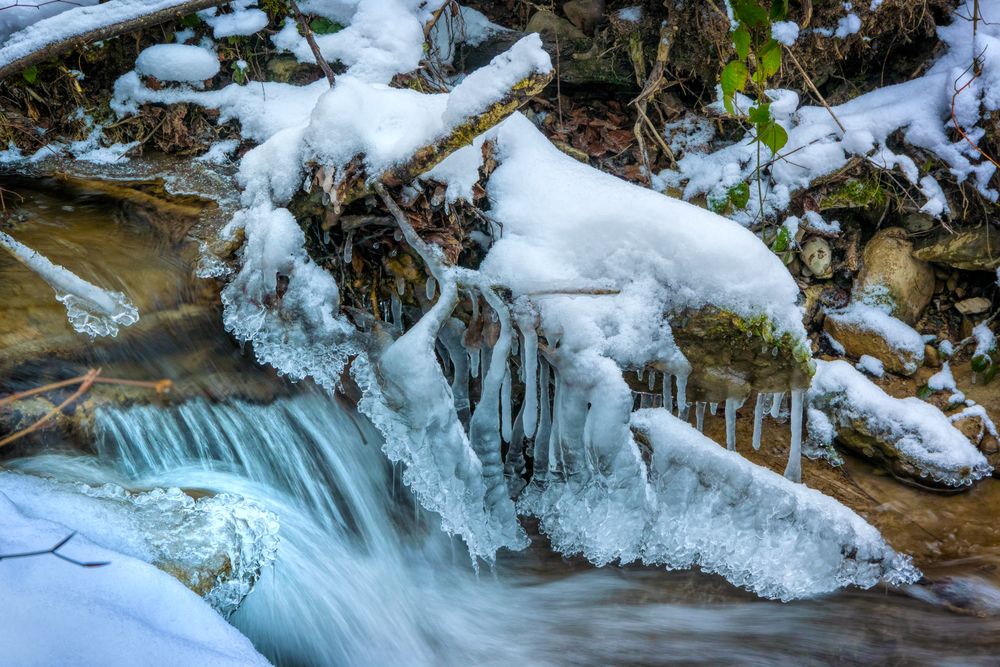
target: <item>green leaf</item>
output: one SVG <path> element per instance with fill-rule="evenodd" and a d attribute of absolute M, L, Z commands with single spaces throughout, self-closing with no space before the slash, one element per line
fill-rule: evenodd
<path fill-rule="evenodd" d="M 779 43 L 773 39 L 769 39 L 757 54 L 760 69 L 763 70 L 765 78 L 772 76 L 780 69 L 781 63 L 781 48 Z"/>
<path fill-rule="evenodd" d="M 769 104 L 763 103 L 750 107 L 748 116 L 751 122 L 758 125 L 766 123 L 771 117 L 769 109 Z"/>
<path fill-rule="evenodd" d="M 750 44 L 750 34 L 745 25 L 742 25 L 734 31 L 732 35 L 732 39 L 736 50 L 737 58 L 742 61 L 746 60 L 749 54 Z"/>
<path fill-rule="evenodd" d="M 741 23 L 751 28 L 763 25 L 768 22 L 768 15 L 764 8 L 760 6 L 756 0 L 732 0 L 732 5 L 734 13 Z"/>
<path fill-rule="evenodd" d="M 33 65 L 29 67 L 22 71 L 22 76 L 28 84 L 35 84 L 38 78 L 38 69 L 36 65 Z"/>
<path fill-rule="evenodd" d="M 784 20 L 788 10 L 788 0 L 772 0 L 770 10 L 770 16 L 771 20 L 776 21 Z"/>
<path fill-rule="evenodd" d="M 788 137 L 787 133 L 784 128 L 771 119 L 765 123 L 761 124 L 757 126 L 757 140 L 769 148 L 773 154 L 777 154 L 780 150 L 787 143 Z"/>
<path fill-rule="evenodd" d="M 916 393 L 917 397 L 924 400 L 930 397 L 934 393 L 926 383 L 918 388 Z"/>
<path fill-rule="evenodd" d="M 971 367 L 974 372 L 982 372 L 987 369 L 991 362 L 990 357 L 984 354 L 980 354 L 973 357 L 971 361 Z"/>
<path fill-rule="evenodd" d="M 783 253 L 788 249 L 790 241 L 789 233 L 786 227 L 780 227 L 773 244 L 772 245 L 772 250 L 776 253 Z"/>
<path fill-rule="evenodd" d="M 181 25 L 187 28 L 192 28 L 197 26 L 202 22 L 200 17 L 196 14 L 190 14 L 181 18 L 179 22 Z"/>
<path fill-rule="evenodd" d="M 749 201 L 750 192 L 748 184 L 744 182 L 742 182 L 733 186 L 727 191 L 729 199 L 736 208 L 741 209 L 745 208 Z"/>
<path fill-rule="evenodd" d="M 309 25 L 313 33 L 320 35 L 332 34 L 343 30 L 344 26 L 336 22 L 330 20 L 324 17 L 317 17 L 312 20 Z"/>
<path fill-rule="evenodd" d="M 748 75 L 748 70 L 745 64 L 739 61 L 734 60 L 729 62 L 725 67 L 722 72 L 720 81 L 724 95 L 731 95 L 737 91 L 743 91 L 746 87 Z"/>

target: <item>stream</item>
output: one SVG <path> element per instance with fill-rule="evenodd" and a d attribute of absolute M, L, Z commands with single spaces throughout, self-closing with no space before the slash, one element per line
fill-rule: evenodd
<path fill-rule="evenodd" d="M 196 255 L 189 247 L 165 243 L 99 194 L 48 189 L 34 192 L 19 206 L 25 220 L 10 233 L 86 278 L 126 292 L 155 327 L 124 332 L 115 340 L 92 347 L 73 338 L 50 288 L 6 256 L 0 256 L 0 279 L 7 294 L 0 317 L 0 393 L 24 389 L 100 364 L 107 376 L 173 379 L 179 390 L 166 402 L 98 392 L 85 406 L 87 442 L 79 443 L 50 432 L 35 449 L 22 444 L 4 453 L 3 467 L 65 480 L 93 483 L 115 482 L 130 488 L 179 487 L 193 493 L 234 493 L 250 498 L 278 514 L 281 524 L 278 557 L 231 620 L 275 665 L 718 665 L 810 665 L 847 664 L 995 665 L 1000 629 L 1000 588 L 969 562 L 938 566 L 949 578 L 951 595 L 973 600 L 976 614 L 956 613 L 940 603 L 939 589 L 844 591 L 823 598 L 782 604 L 758 599 L 712 575 L 639 567 L 597 567 L 553 553 L 531 524 L 532 546 L 520 553 L 502 552 L 495 567 L 473 565 L 462 542 L 441 532 L 438 520 L 418 507 L 381 451 L 380 435 L 350 404 L 302 384 L 292 385 L 254 364 L 249 350 L 241 350 L 223 332 L 217 308 L 192 274 Z"/>

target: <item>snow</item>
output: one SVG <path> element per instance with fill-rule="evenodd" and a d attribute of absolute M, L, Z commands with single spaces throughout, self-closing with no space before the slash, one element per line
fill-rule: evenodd
<path fill-rule="evenodd" d="M 878 378 L 882 378 L 885 372 L 883 363 L 879 360 L 869 355 L 862 355 L 859 359 L 856 368 L 861 371 L 871 376 Z"/>
<path fill-rule="evenodd" d="M 11 611 L 0 628 L 0 662 L 12 665 L 36 666 L 49 665 L 202 665 L 263 666 L 269 664 L 246 639 L 201 599 L 168 574 L 132 556 L 76 535 L 58 553 L 84 562 L 107 562 L 106 567 L 80 567 L 51 555 L 0 560 L 0 570 L 4 583 L 4 602 Z M 0 490 L 0 554 L 11 554 L 50 548 L 71 534 L 72 528 L 44 517 L 52 498 L 31 494 L 13 500 Z M 61 505 L 65 514 L 92 523 L 77 507 Z M 111 540 L 120 544 L 124 536 L 108 534 Z"/>
<path fill-rule="evenodd" d="M 259 9 L 247 8 L 243 7 L 227 14 L 221 14 L 204 18 L 205 22 L 212 27 L 215 40 L 233 36 L 249 36 L 261 30 L 267 26 L 268 20 L 267 14 Z M 235 3 L 231 4 L 248 4 L 248 3 Z"/>
<path fill-rule="evenodd" d="M 146 48 L 136 59 L 136 72 L 142 76 L 149 76 L 165 82 L 201 82 L 215 76 L 221 70 L 217 55 L 200 47 L 181 44 L 159 44 Z"/>
<path fill-rule="evenodd" d="M 898 585 L 914 581 L 920 576 L 907 557 L 895 553 L 883 540 L 877 530 L 852 511 L 831 498 L 754 464 L 723 448 L 660 408 L 637 411 L 632 417 L 632 426 L 647 437 L 653 449 L 651 478 L 658 502 L 648 526 L 649 537 L 642 554 L 642 562 L 676 568 L 696 567 L 713 572 L 764 597 L 784 600 L 819 595 L 850 584 L 867 589 L 882 581 Z"/>
<path fill-rule="evenodd" d="M 855 329 L 882 338 L 891 349 L 901 353 L 907 359 L 904 364 L 906 371 L 911 374 L 922 364 L 925 345 L 922 336 L 907 324 L 893 317 L 881 308 L 855 301 L 845 308 L 827 311 L 827 316 Z"/>
<path fill-rule="evenodd" d="M 984 196 L 995 201 L 998 193 L 989 184 L 996 167 L 962 141 L 954 141 L 951 102 L 956 86 L 964 84 L 972 40 L 972 22 L 961 18 L 972 14 L 971 0 L 966 0 L 956 11 L 952 23 L 937 30 L 948 49 L 923 75 L 910 81 L 874 89 L 831 109 L 846 130 L 845 134 L 825 107 L 803 106 L 787 119 L 778 119 L 790 136 L 781 153 L 796 156 L 788 160 L 777 159 L 766 176 L 764 214 L 774 217 L 788 206 L 793 192 L 807 188 L 817 180 L 846 166 L 849 155 L 862 154 L 874 165 L 885 170 L 897 170 L 927 198 L 922 210 L 934 216 L 948 215 L 950 209 L 939 184 L 932 175 L 921 175 L 914 160 L 889 148 L 889 137 L 900 131 L 904 144 L 932 153 L 948 167 L 951 176 L 960 182 L 970 179 Z M 756 171 L 757 148 L 749 134 L 740 141 L 704 154 L 686 154 L 678 160 L 678 169 L 661 172 L 656 182 L 682 188 L 685 200 L 701 195 L 720 197 L 737 182 L 752 182 Z M 980 3 L 981 20 L 976 40 L 983 52 L 983 73 L 956 100 L 956 114 L 964 129 L 975 140 L 983 134 L 976 126 L 979 120 L 1000 109 L 1000 2 L 989 0 Z M 744 211 L 736 211 L 732 217 L 743 224 L 752 224 L 761 207 L 756 188 L 750 187 L 750 201 Z M 855 14 L 842 19 L 844 33 L 858 27 Z M 740 109 L 753 101 L 741 98 Z"/>
<path fill-rule="evenodd" d="M 630 6 L 618 10 L 617 16 L 620 20 L 628 22 L 637 23 L 642 19 L 642 6 Z"/>
<path fill-rule="evenodd" d="M 149 13 L 169 9 L 181 4 L 186 0 L 111 0 L 101 4 L 85 1 L 72 3 L 78 5 L 60 12 L 63 7 L 58 3 L 52 5 L 52 10 L 46 10 L 45 14 L 55 14 L 30 23 L 17 32 L 10 34 L 6 40 L 0 44 L 0 68 L 48 46 L 75 36 L 142 16 Z M 3 15 L 11 10 L 4 10 Z"/>
<path fill-rule="evenodd" d="M 57 0 L 53 2 L 49 0 L 18 0 L 15 4 L 8 1 L 0 11 L 0 45 L 4 42 L 10 35 L 39 21 L 56 15 L 79 6 L 87 6 L 97 4 L 98 0 Z"/>
<path fill-rule="evenodd" d="M 947 361 L 942 364 L 942 369 L 930 377 L 927 382 L 928 388 L 936 392 L 941 391 L 950 391 L 954 392 L 956 389 L 956 383 L 948 362 Z"/>
<path fill-rule="evenodd" d="M 973 356 L 988 355 L 996 350 L 997 347 L 995 334 L 989 328 L 987 322 L 982 322 L 973 328 L 972 337 L 976 343 L 976 347 Z"/>
<path fill-rule="evenodd" d="M 795 22 L 789 21 L 777 21 L 772 24 L 772 37 L 781 44 L 789 47 L 793 46 L 799 35 L 799 27 Z"/>
<path fill-rule="evenodd" d="M 838 20 L 838 25 L 834 33 L 834 36 L 841 39 L 844 39 L 860 31 L 861 25 L 860 18 L 852 12 Z"/>
<path fill-rule="evenodd" d="M 120 326 L 128 327 L 139 320 L 138 310 L 126 296 L 119 292 L 104 290 L 80 278 L 64 267 L 54 264 L 44 256 L 19 242 L 5 232 L 0 231 L 0 246 L 51 286 L 56 294 L 56 299 L 66 307 L 69 323 L 77 332 L 85 334 L 92 338 L 117 335 Z"/>
<path fill-rule="evenodd" d="M 984 457 L 938 408 L 914 397 L 894 399 L 843 360 L 829 362 L 819 361 L 808 396 L 810 404 L 826 413 L 836 428 L 862 426 L 866 432 L 883 441 L 892 443 L 902 456 L 918 467 L 921 475 L 951 486 L 971 485 L 975 481 L 990 474 L 991 468 Z"/>

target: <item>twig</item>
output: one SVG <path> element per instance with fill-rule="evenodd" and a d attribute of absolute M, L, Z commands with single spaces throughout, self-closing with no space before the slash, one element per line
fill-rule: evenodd
<path fill-rule="evenodd" d="M 101 567 L 109 565 L 110 561 L 96 562 L 89 562 L 77 560 L 57 552 L 77 534 L 76 530 L 66 537 L 59 541 L 56 545 L 49 549 L 27 552 L 8 554 L 0 554 L 0 560 L 24 558 L 45 555 L 52 555 L 60 559 L 78 566 L 91 568 L 96 567 Z"/>
<path fill-rule="evenodd" d="M 43 425 L 69 405 L 78 399 L 93 385 L 94 381 L 100 372 L 100 369 L 94 369 L 88 372 L 80 386 L 73 394 L 51 410 L 45 415 L 31 425 L 7 437 L 0 440 L 0 448 L 23 437 L 41 428 Z"/>
<path fill-rule="evenodd" d="M 445 9 L 454 4 L 454 0 L 445 0 L 439 8 L 433 13 L 431 18 L 424 27 L 423 31 L 424 41 L 426 42 L 429 40 L 431 31 L 443 13 Z"/>
<path fill-rule="evenodd" d="M 817 97 L 821 104 L 828 112 L 842 132 L 846 134 L 847 130 L 841 122 L 825 99 L 806 72 L 795 56 L 791 49 L 786 46 L 785 49 L 810 89 Z"/>
<path fill-rule="evenodd" d="M 0 399 L 0 408 L 20 400 L 45 392 L 82 383 L 87 379 L 88 373 L 77 377 L 48 384 L 32 389 L 10 395 Z M 161 395 L 169 392 L 173 384 L 171 380 L 165 379 L 154 381 L 133 380 L 127 379 L 103 377 L 98 376 L 92 381 L 96 384 L 111 384 L 141 387 L 152 389 Z"/>
<path fill-rule="evenodd" d="M 296 14 L 296 19 L 318 65 L 326 77 L 331 87 L 335 84 L 335 76 L 333 71 L 323 56 L 319 47 L 315 40 L 313 33 L 308 23 L 299 8 L 295 0 L 289 0 L 289 5 Z"/>

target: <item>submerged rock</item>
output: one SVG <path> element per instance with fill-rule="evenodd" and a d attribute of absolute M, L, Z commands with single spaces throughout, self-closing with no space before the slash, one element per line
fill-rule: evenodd
<path fill-rule="evenodd" d="M 898 477 L 923 485 L 938 487 L 965 487 L 990 474 L 991 468 L 986 459 L 938 408 L 915 397 L 897 399 L 890 396 L 845 361 L 821 362 L 808 395 L 810 407 L 810 425 L 812 429 L 813 410 L 819 411 L 833 427 L 837 441 L 867 458 L 877 461 Z"/>
<path fill-rule="evenodd" d="M 63 483 L 26 474 L 0 472 L 0 491 L 25 512 L 65 525 L 68 531 L 77 531 L 99 546 L 148 562 L 173 576 L 227 617 L 236 611 L 243 600 L 251 591 L 263 568 L 274 560 L 277 545 L 278 518 L 254 503 L 232 495 L 209 496 L 195 499 L 178 489 L 156 489 L 138 494 L 113 484 L 98 486 Z"/>
<path fill-rule="evenodd" d="M 866 246 L 863 253 L 863 267 L 857 277 L 854 289 L 858 295 L 884 299 L 894 316 L 910 325 L 917 321 L 933 295 L 934 289 L 934 275 L 932 267 L 928 263 L 915 258 L 912 253 L 913 247 L 905 230 L 895 227 L 885 229 L 876 234 Z"/>

